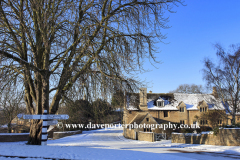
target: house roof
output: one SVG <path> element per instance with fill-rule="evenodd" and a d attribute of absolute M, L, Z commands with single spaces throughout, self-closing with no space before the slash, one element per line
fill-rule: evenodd
<path fill-rule="evenodd" d="M 133 119 L 130 123 L 130 124 L 134 124 L 134 122 L 137 124 L 141 124 L 141 123 L 149 114 L 149 117 L 153 119 L 157 124 L 158 122 L 154 117 L 153 118 L 151 114 L 144 112 L 146 113 L 138 113 Z"/>
<path fill-rule="evenodd" d="M 198 108 L 199 104 L 203 103 L 204 100 L 207 103 L 210 110 L 216 109 L 220 110 L 224 110 L 225 109 L 221 101 L 221 100 L 215 98 L 213 95 L 209 94 L 190 94 L 178 93 L 174 93 L 174 97 L 177 102 L 183 101 L 185 103 L 187 110 L 198 110 Z"/>
<path fill-rule="evenodd" d="M 148 113 L 138 113 L 133 119 L 130 123 L 131 124 L 133 124 L 135 121 L 136 124 L 140 124 L 145 117 L 146 117 Z"/>
<path fill-rule="evenodd" d="M 211 110 L 217 109 L 218 110 L 224 110 L 225 108 L 221 101 L 221 100 L 215 98 L 213 95 L 209 94 L 192 94 L 178 93 L 174 93 L 172 94 L 150 94 L 155 96 L 155 97 L 152 96 L 147 96 L 148 99 L 147 100 L 148 109 L 151 110 L 178 110 L 177 106 L 178 106 L 180 102 L 182 102 L 186 105 L 186 109 L 189 110 L 198 110 L 198 108 L 197 107 L 204 102 L 206 102 L 207 105 L 208 103 L 208 109 Z M 159 99 L 163 99 L 165 105 L 162 107 L 156 105 L 156 101 Z M 137 107 L 137 106 L 132 105 L 128 105 L 128 110 L 138 110 Z M 156 97 L 156 96 L 160 96 L 158 97 Z"/>

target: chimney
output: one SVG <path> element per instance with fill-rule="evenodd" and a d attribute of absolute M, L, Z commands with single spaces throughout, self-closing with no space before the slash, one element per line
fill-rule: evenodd
<path fill-rule="evenodd" d="M 217 88 L 215 87 L 213 87 L 212 95 L 216 98 L 218 98 Z"/>
<path fill-rule="evenodd" d="M 139 99 L 140 99 L 140 103 L 139 108 L 144 111 L 147 111 L 148 110 L 147 101 L 147 88 L 140 88 Z"/>
<path fill-rule="evenodd" d="M 150 93 L 152 93 L 151 89 L 149 92 Z"/>

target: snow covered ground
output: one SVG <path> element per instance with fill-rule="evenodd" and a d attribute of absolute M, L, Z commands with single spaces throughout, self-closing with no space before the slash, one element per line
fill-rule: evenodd
<path fill-rule="evenodd" d="M 26 145 L 25 142 L 4 142 L 0 143 L 0 160 L 7 160 L 11 159 L 16 160 L 31 160 L 35 159 L 39 160 L 48 159 L 70 159 L 93 160 L 121 160 L 125 159 L 134 160 L 145 160 L 149 159 L 156 160 L 154 159 L 169 160 L 173 159 L 180 160 L 204 160 L 208 159 L 215 160 L 240 159 L 240 146 L 216 146 L 208 145 L 186 144 L 173 143 L 169 140 L 165 140 L 157 142 L 152 142 L 138 141 L 127 139 L 122 136 L 122 130 L 118 128 L 106 129 L 91 131 L 86 131 L 81 134 L 66 137 L 56 140 L 49 140 L 47 146 L 40 146 Z M 11 157 L 5 157 L 7 156 L 13 156 Z"/>

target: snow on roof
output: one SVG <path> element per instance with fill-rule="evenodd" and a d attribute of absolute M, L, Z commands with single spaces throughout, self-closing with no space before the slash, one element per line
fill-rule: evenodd
<path fill-rule="evenodd" d="M 186 104 L 185 102 L 186 108 L 187 110 L 191 109 L 195 106 L 192 104 Z"/>
<path fill-rule="evenodd" d="M 180 102 L 182 102 L 186 105 L 186 109 L 189 110 L 198 110 L 199 103 L 203 102 L 203 101 L 207 103 L 208 105 L 208 109 L 211 110 L 217 109 L 218 110 L 225 110 L 225 108 L 221 100 L 215 98 L 213 95 L 209 94 L 195 94 L 177 93 L 173 93 L 173 100 L 170 101 L 169 99 L 164 96 L 161 96 L 157 99 L 147 99 L 147 103 L 149 111 L 150 110 L 178 110 L 177 107 L 178 106 Z M 164 101 L 164 106 L 158 106 L 154 105 L 154 101 L 158 101 L 159 100 Z M 135 107 L 137 106 L 133 106 L 128 103 L 128 105 L 127 109 L 130 110 L 139 110 Z"/>
<path fill-rule="evenodd" d="M 178 106 L 180 102 L 182 102 L 186 105 L 186 109 L 189 110 L 198 110 L 197 105 L 198 107 L 199 102 L 205 101 L 208 105 L 209 106 L 209 110 L 218 109 L 223 110 L 225 109 L 223 105 L 220 100 L 217 100 L 213 95 L 209 94 L 192 94 L 178 93 L 174 93 L 174 99 L 170 104 L 169 101 L 165 100 L 165 106 L 163 107 L 159 107 L 154 105 L 154 100 L 148 102 L 148 109 L 153 110 L 178 110 L 177 107 Z M 165 98 L 159 97 L 160 98 L 164 99 Z"/>
<path fill-rule="evenodd" d="M 127 110 L 139 110 L 135 107 L 130 105 L 127 107 Z"/>
<path fill-rule="evenodd" d="M 168 103 L 164 103 L 167 104 L 163 106 L 165 107 L 159 107 L 154 105 L 154 100 L 151 101 L 147 103 L 149 111 L 150 110 L 179 110 L 175 107 L 177 106 L 173 106 L 175 105 Z"/>
<path fill-rule="evenodd" d="M 164 106 L 155 106 L 154 103 L 155 100 L 153 100 L 149 101 L 147 105 L 148 105 L 148 109 L 153 110 L 179 110 L 171 103 L 170 102 L 168 99 L 169 98 L 163 97 L 160 96 L 157 100 L 158 101 L 164 101 Z"/>

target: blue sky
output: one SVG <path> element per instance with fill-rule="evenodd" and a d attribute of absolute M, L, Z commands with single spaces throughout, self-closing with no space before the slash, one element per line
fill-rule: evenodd
<path fill-rule="evenodd" d="M 139 75 L 139 78 L 149 83 L 147 85 L 148 91 L 151 90 L 155 93 L 165 93 L 175 89 L 181 84 L 189 84 L 206 85 L 202 78 L 203 60 L 206 57 L 216 60 L 216 49 L 212 46 L 219 42 L 224 48 L 228 49 L 228 45 L 240 43 L 240 0 L 232 0 L 228 1 L 222 0 L 185 0 L 186 6 L 173 7 L 173 9 L 176 13 L 165 15 L 170 15 L 168 25 L 172 27 L 163 31 L 163 32 L 168 38 L 163 41 L 167 44 L 161 43 L 157 44 L 158 49 L 162 52 L 156 54 L 157 59 L 163 63 L 161 64 L 156 64 L 157 68 L 153 67 L 147 60 L 144 66 L 145 68 L 150 70 L 150 72 L 144 73 Z"/>

